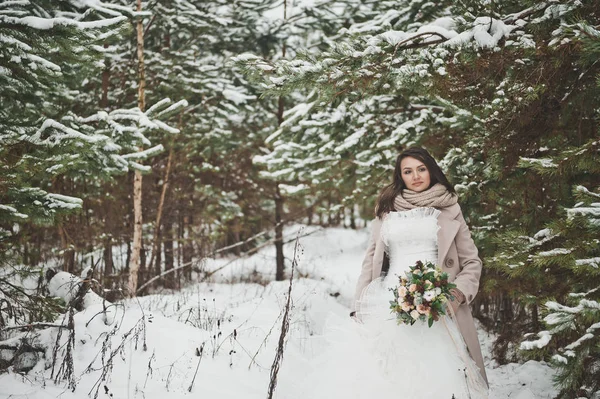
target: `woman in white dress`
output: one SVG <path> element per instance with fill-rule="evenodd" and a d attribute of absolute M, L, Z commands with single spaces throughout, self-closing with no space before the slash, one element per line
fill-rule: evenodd
<path fill-rule="evenodd" d="M 403 152 L 397 157 L 393 183 L 384 188 L 379 197 L 367 252 L 358 281 L 351 315 L 354 322 L 339 321 L 325 333 L 329 342 L 311 364 L 312 371 L 308 377 L 298 381 L 294 397 L 313 399 L 319 398 L 370 399 L 419 399 L 464 399 L 487 398 L 488 389 L 481 351 L 469 305 L 477 293 L 482 264 L 461 212 L 454 190 L 433 158 L 423 148 L 413 148 Z M 448 315 L 442 317 L 430 327 L 418 321 L 413 325 L 397 324 L 395 315 L 390 312 L 390 302 L 393 298 L 390 288 L 396 287 L 400 276 L 419 260 L 432 262 L 449 274 L 449 280 L 458 286 L 453 291 L 454 299 L 447 308 Z M 386 259 L 389 259 L 389 271 L 381 273 Z"/>

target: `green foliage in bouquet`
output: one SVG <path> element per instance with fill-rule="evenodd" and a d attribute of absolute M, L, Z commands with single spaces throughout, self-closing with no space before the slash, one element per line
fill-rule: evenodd
<path fill-rule="evenodd" d="M 415 265 L 410 267 L 410 270 L 405 273 L 406 277 L 399 277 L 399 287 L 390 289 L 394 295 L 394 300 L 390 301 L 390 308 L 396 315 L 398 324 L 408 324 L 413 325 L 418 319 L 423 322 L 427 321 L 429 327 L 442 316 L 446 314 L 445 309 L 446 302 L 453 297 L 449 290 L 457 287 L 454 283 L 449 283 L 447 274 L 430 262 L 417 261 Z"/>

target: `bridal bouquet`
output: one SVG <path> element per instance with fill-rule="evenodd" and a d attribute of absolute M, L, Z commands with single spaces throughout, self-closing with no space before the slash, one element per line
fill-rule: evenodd
<path fill-rule="evenodd" d="M 394 300 L 390 302 L 390 308 L 396 315 L 398 324 L 408 324 L 413 325 L 418 319 L 423 322 L 427 321 L 430 328 L 439 317 L 445 315 L 444 305 L 452 297 L 450 290 L 457 285 L 448 282 L 448 277 L 447 273 L 443 272 L 432 263 L 417 261 L 415 266 L 411 266 L 405 277 L 399 277 L 400 286 L 391 289 L 394 295 Z"/>

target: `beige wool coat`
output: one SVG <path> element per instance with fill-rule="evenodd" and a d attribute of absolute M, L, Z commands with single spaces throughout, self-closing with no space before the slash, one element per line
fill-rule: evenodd
<path fill-rule="evenodd" d="M 438 232 L 438 265 L 448 274 L 449 278 L 465 296 L 465 302 L 458 307 L 456 314 L 457 323 L 470 354 L 487 382 L 487 378 L 484 367 L 482 354 L 474 322 L 469 305 L 477 295 L 482 267 L 482 262 L 478 256 L 478 252 L 466 223 L 459 205 L 455 204 L 449 207 L 440 209 L 441 213 L 438 217 L 438 224 L 440 228 Z M 377 218 L 372 223 L 372 230 L 366 254 L 362 266 L 362 270 L 358 280 L 352 310 L 356 309 L 356 302 L 360 297 L 365 287 L 372 281 L 381 275 L 384 253 L 384 245 L 380 237 L 381 219 Z"/>

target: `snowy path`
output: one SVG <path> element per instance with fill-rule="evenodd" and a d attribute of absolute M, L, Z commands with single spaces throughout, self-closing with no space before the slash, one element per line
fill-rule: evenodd
<path fill-rule="evenodd" d="M 269 381 L 269 370 L 273 360 L 281 323 L 281 316 L 287 290 L 287 282 L 274 282 L 264 286 L 247 281 L 267 281 L 273 277 L 274 249 L 266 248 L 250 258 L 235 261 L 214 275 L 214 282 L 198 284 L 171 295 L 152 295 L 128 302 L 125 308 L 117 307 L 115 317 L 121 327 L 116 331 L 113 325 L 105 325 L 99 316 L 88 322 L 100 310 L 92 306 L 76 316 L 76 337 L 74 363 L 77 387 L 74 393 L 50 380 L 50 370 L 44 370 L 42 362 L 26 376 L 11 374 L 0 375 L 0 398 L 83 398 L 88 394 L 102 398 L 143 398 L 147 399 L 197 397 L 221 399 L 265 398 Z M 302 250 L 298 272 L 302 278 L 295 281 L 293 289 L 294 310 L 292 315 L 290 336 L 281 373 L 293 376 L 294 370 L 285 370 L 286 362 L 310 352 L 310 337 L 321 332 L 330 314 L 346 317 L 368 237 L 367 232 L 341 229 L 325 229 L 301 238 Z M 495 368 L 489 354 L 492 338 L 481 331 L 480 338 L 486 358 L 491 387 L 490 398 L 552 398 L 556 393 L 551 384 L 552 370 L 546 365 L 532 361 L 523 365 L 511 364 Z M 206 270 L 213 270 L 227 263 L 228 259 L 218 259 L 205 263 Z M 102 373 L 111 362 L 112 371 L 103 382 Z M 292 257 L 293 243 L 285 247 L 286 256 Z M 56 336 L 48 333 L 43 339 L 52 343 Z M 290 228 L 286 232 L 293 237 L 295 229 Z M 104 345 L 104 364 L 101 351 Z M 144 341 L 148 350 L 142 350 Z"/>

